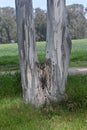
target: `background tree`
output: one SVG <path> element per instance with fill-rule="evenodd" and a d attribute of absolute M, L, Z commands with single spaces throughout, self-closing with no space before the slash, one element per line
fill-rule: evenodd
<path fill-rule="evenodd" d="M 87 25 L 87 24 L 86 20 L 87 22 L 85 15 L 86 14 L 84 6 L 80 4 L 75 4 L 67 6 L 68 19 L 69 27 L 70 35 L 72 39 L 87 38 L 85 36 L 86 30 L 85 29 Z"/>
<path fill-rule="evenodd" d="M 36 41 L 46 41 L 46 20 L 47 22 L 46 17 L 46 12 L 43 10 L 39 8 L 36 8 L 35 11 L 35 16 L 34 20 L 35 24 L 36 36 Z"/>
<path fill-rule="evenodd" d="M 17 41 L 16 34 L 16 20 L 15 9 L 10 7 L 6 7 L 4 8 L 0 8 L 0 36 L 1 42 L 5 43 L 9 42 L 7 43 L 11 42 L 11 40 Z"/>

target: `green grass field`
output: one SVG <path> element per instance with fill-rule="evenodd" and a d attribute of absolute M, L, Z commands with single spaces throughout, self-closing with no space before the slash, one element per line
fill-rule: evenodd
<path fill-rule="evenodd" d="M 83 40 L 79 39 L 81 40 L 72 40 L 72 50 L 70 60 L 70 66 L 87 66 L 87 39 L 81 39 Z"/>
<path fill-rule="evenodd" d="M 79 39 L 81 40 L 73 40 L 72 43 L 73 43 L 72 46 L 72 51 L 70 59 L 70 66 L 87 66 L 87 39 L 81 39 L 83 40 Z M 19 65 L 18 52 L 18 48 L 17 44 L 1 44 L 0 47 L 0 65 L 10 65 L 8 64 L 13 65 L 17 65 L 17 66 Z M 45 58 L 45 47 L 46 43 L 44 42 L 38 42 L 37 44 L 38 56 L 40 61 L 43 62 Z"/>
<path fill-rule="evenodd" d="M 66 92 L 68 96 L 68 100 L 60 103 L 52 103 L 48 106 L 44 106 L 38 109 L 35 109 L 31 104 L 25 105 L 22 100 L 22 94 L 21 83 L 20 74 L 16 73 L 18 74 L 13 75 L 9 74 L 0 75 L 0 130 L 87 130 L 87 75 L 76 75 L 68 76 L 68 81 L 66 87 Z M 4 45 L 0 45 L 0 66 L 2 65 L 3 66 L 0 70 L 14 70 L 19 69 L 18 65 L 19 65 L 18 59 L 18 55 L 17 44 L 6 44 Z M 70 66 L 87 66 L 87 39 L 82 39 L 84 40 L 73 40 L 72 48 L 72 52 L 70 60 Z M 37 43 L 38 56 L 41 62 L 45 61 L 44 60 L 45 54 L 45 42 L 41 42 Z M 13 67 L 8 66 L 13 64 Z M 3 67 L 6 65 L 8 67 Z"/>
<path fill-rule="evenodd" d="M 17 44 L 0 44 L 0 65 L 6 65 L 13 64 L 11 65 L 15 64 L 19 64 L 18 59 L 18 48 Z"/>
<path fill-rule="evenodd" d="M 68 95 L 68 99 L 66 102 L 58 103 L 52 103 L 51 105 L 42 107 L 37 110 L 30 104 L 26 105 L 22 102 L 21 93 L 22 92 L 21 87 L 20 76 L 19 74 L 13 75 L 8 75 L 0 75 L 0 130 L 87 130 L 87 75 L 82 75 L 84 76 L 79 75 L 75 76 L 69 76 L 68 78 L 68 82 L 66 86 L 66 92 Z"/>

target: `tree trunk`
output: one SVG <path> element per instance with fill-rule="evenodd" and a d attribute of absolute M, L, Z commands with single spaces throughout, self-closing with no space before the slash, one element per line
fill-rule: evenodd
<path fill-rule="evenodd" d="M 65 83 L 67 78 L 68 70 L 69 57 L 70 49 L 70 45 L 69 47 L 70 42 L 67 33 L 66 17 L 64 0 L 48 0 L 47 3 L 48 11 L 47 30 L 47 43 L 46 56 L 46 60 L 44 64 L 40 64 L 37 57 L 36 47 L 35 40 L 34 26 L 33 15 L 32 0 L 15 0 L 16 6 L 17 25 L 18 31 L 17 29 L 18 35 L 18 42 L 19 54 L 21 73 L 23 96 L 24 102 L 27 103 L 31 102 L 33 104 L 37 107 L 43 104 L 53 100 L 59 101 L 60 100 L 64 97 Z"/>
<path fill-rule="evenodd" d="M 69 62 L 69 58 L 71 47 L 71 42 L 69 38 L 67 27 L 66 15 L 65 0 L 47 0 L 47 39 L 46 56 L 46 60 L 48 60 L 49 59 L 51 63 L 51 83 L 49 87 L 50 87 L 50 91 L 51 99 L 59 101 L 65 98 L 65 93 L 64 95 L 65 88 L 65 84 L 67 79 L 68 69 Z"/>

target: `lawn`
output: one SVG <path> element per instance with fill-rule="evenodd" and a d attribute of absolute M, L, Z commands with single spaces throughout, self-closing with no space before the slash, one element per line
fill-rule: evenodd
<path fill-rule="evenodd" d="M 25 105 L 23 104 L 21 96 L 21 89 L 20 74 L 12 75 L 8 75 L 1 75 L 0 78 L 0 130 L 87 130 L 87 75 L 82 75 L 84 76 L 79 75 L 75 76 L 69 76 L 68 78 L 68 82 L 66 86 L 66 92 L 68 95 L 68 99 L 66 102 L 56 103 L 52 103 L 51 105 L 42 107 L 38 109 L 35 109 L 31 104 Z"/>
<path fill-rule="evenodd" d="M 20 63 L 18 61 L 18 48 L 17 44 L 0 44 L 0 65 L 7 65 L 11 64 L 12 65 Z"/>
<path fill-rule="evenodd" d="M 81 39 L 79 40 L 72 40 L 72 50 L 70 60 L 70 66 L 87 66 L 87 39 Z M 14 66 L 13 69 L 14 71 L 14 67 L 19 65 L 18 52 L 18 48 L 17 44 L 1 44 L 0 47 L 0 65 L 9 65 L 9 64 Z M 46 43 L 44 42 L 38 42 L 37 44 L 38 56 L 40 61 L 43 62 L 45 59 L 45 49 Z M 11 67 L 10 68 L 11 70 Z"/>
<path fill-rule="evenodd" d="M 35 109 L 31 104 L 25 105 L 22 100 L 22 94 L 21 83 L 20 74 L 18 73 L 14 75 L 8 74 L 0 75 L 0 130 L 87 130 L 87 75 L 76 75 L 68 76 L 68 81 L 66 87 L 66 92 L 68 96 L 68 100 L 60 103 L 52 103 L 49 105 L 44 106 L 38 109 Z M 8 69 L 12 70 L 19 69 L 18 64 L 19 64 L 18 59 L 18 55 L 17 44 L 6 44 L 4 45 L 0 45 L 0 65 L 4 66 L 6 65 L 5 69 L 2 67 L 0 69 L 2 70 L 8 70 Z M 72 43 L 72 51 L 71 55 L 70 66 L 87 66 L 87 39 L 82 39 L 84 40 L 73 40 Z M 37 44 L 38 56 L 41 62 L 45 61 L 44 60 L 45 54 L 45 42 L 38 42 Z M 13 64 L 13 67 L 8 66 Z"/>
<path fill-rule="evenodd" d="M 70 60 L 70 66 L 87 66 L 87 39 L 81 39 L 83 40 L 79 39 L 81 40 L 72 40 L 72 50 Z"/>

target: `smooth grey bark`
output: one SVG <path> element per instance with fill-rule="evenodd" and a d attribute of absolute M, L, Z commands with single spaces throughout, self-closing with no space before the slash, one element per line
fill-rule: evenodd
<path fill-rule="evenodd" d="M 47 22 L 47 39 L 46 56 L 46 60 L 44 64 L 40 64 L 37 57 L 36 47 L 35 40 L 34 26 L 33 17 L 33 13 L 32 0 L 15 0 L 16 6 L 17 25 L 18 39 L 19 56 L 20 60 L 21 76 L 22 81 L 23 97 L 25 103 L 29 103 L 30 102 L 36 106 L 37 107 L 45 103 L 47 103 L 53 100 L 56 101 L 60 101 L 63 97 L 64 99 L 65 83 L 67 78 L 68 70 L 69 59 L 70 49 L 70 41 L 67 32 L 66 18 L 65 5 L 64 0 L 47 0 L 48 15 Z"/>
<path fill-rule="evenodd" d="M 25 103 L 29 103 L 30 102 L 36 106 L 37 107 L 45 103 L 46 99 L 46 95 L 45 91 L 46 85 L 46 79 L 45 75 L 46 75 L 45 67 L 44 63 L 43 65 L 39 63 L 37 56 L 35 40 L 34 25 L 33 17 L 33 13 L 32 0 L 15 0 L 16 8 L 17 27 L 18 42 L 19 56 L 20 61 L 21 75 L 22 84 L 23 94 L 23 98 Z"/>
<path fill-rule="evenodd" d="M 38 91 L 40 90 L 37 90 L 38 83 L 38 74 L 37 69 L 36 62 L 38 62 L 36 50 L 35 37 L 34 30 L 33 15 L 32 0 L 15 0 L 16 8 L 17 23 L 17 27 L 18 29 L 17 28 L 18 41 L 19 57 L 20 61 L 21 75 L 22 82 L 23 96 L 24 102 L 26 103 L 30 102 L 34 104 L 37 104 L 36 100 L 36 96 L 38 99 L 37 91 Z"/>
<path fill-rule="evenodd" d="M 65 90 L 65 86 L 67 78 L 68 72 L 69 61 L 69 57 L 71 49 L 71 42 L 69 36 L 67 27 L 66 14 L 65 0 L 47 0 L 47 42 L 46 53 L 46 57 L 47 61 L 49 58 L 51 62 L 51 83 L 50 87 L 51 87 L 50 91 L 51 99 L 59 101 L 65 98 L 65 93 L 64 95 Z"/>

